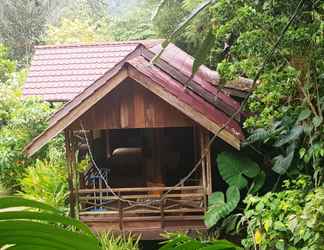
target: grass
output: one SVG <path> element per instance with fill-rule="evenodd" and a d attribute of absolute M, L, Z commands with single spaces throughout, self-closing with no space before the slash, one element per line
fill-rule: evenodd
<path fill-rule="evenodd" d="M 129 234 L 125 236 L 121 235 L 114 235 L 113 233 L 110 232 L 101 234 L 99 238 L 103 248 L 103 250 L 140 250 L 139 246 L 140 236 L 136 237 L 132 236 L 134 235 Z"/>

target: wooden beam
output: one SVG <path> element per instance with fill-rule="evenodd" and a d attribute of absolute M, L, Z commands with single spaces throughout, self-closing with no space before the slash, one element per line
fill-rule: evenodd
<path fill-rule="evenodd" d="M 122 70 L 110 79 L 105 84 L 95 91 L 94 95 L 91 95 L 72 110 L 67 115 L 62 117 L 60 120 L 53 124 L 38 136 L 29 144 L 25 148 L 24 150 L 29 158 L 31 156 L 36 152 L 42 147 L 50 140 L 56 136 L 71 124 L 78 118 L 88 110 L 96 103 L 116 87 L 124 80 L 127 78 L 127 70 Z"/>
<path fill-rule="evenodd" d="M 197 200 L 203 196 L 203 193 L 188 193 L 168 194 L 164 196 L 163 195 L 163 193 L 159 194 L 147 194 L 139 195 L 141 194 L 131 195 L 123 195 L 123 199 L 130 200 L 149 199 L 158 199 L 162 196 L 161 195 L 163 196 L 164 199 L 173 198 L 187 198 L 193 200 Z M 119 197 L 109 195 L 107 196 L 102 196 L 102 200 L 106 201 L 113 200 L 119 200 Z M 87 201 L 99 199 L 96 197 L 83 197 L 82 195 L 79 199 L 81 200 L 79 201 Z M 86 194 L 92 194 L 97 191 L 95 190 L 94 190 L 90 193 L 90 192 Z"/>
<path fill-rule="evenodd" d="M 208 151 L 206 155 L 206 177 L 207 191 L 207 195 L 211 195 L 212 191 L 212 172 L 211 167 L 212 169 L 211 162 L 211 147 L 210 147 L 207 149 Z M 203 132 L 205 146 L 204 144 L 205 149 L 208 145 L 209 139 L 210 141 L 209 132 L 205 130 Z"/>
<path fill-rule="evenodd" d="M 202 180 L 203 189 L 204 199 L 204 206 L 205 212 L 207 209 L 207 194 L 206 171 L 206 158 L 204 157 L 201 162 L 202 174 L 201 176 Z M 200 148 L 200 156 L 202 157 L 204 153 L 205 149 L 205 138 L 203 132 L 203 128 L 200 128 L 199 130 Z"/>
<path fill-rule="evenodd" d="M 166 91 L 152 80 L 148 77 L 142 74 L 136 69 L 130 65 L 128 68 L 129 76 L 135 80 L 140 84 L 161 98 L 172 106 L 176 108 L 182 112 L 194 121 L 215 134 L 226 142 L 231 145 L 235 148 L 239 150 L 240 148 L 240 140 L 232 134 L 225 129 L 218 133 L 221 127 L 216 124 L 212 121 L 211 121 L 205 116 L 199 112 L 195 110 L 189 105 L 185 103 L 180 101 L 177 97 L 171 94 Z"/>
<path fill-rule="evenodd" d="M 201 190 L 204 188 L 201 186 L 184 186 L 182 187 L 144 187 L 124 188 L 117 188 L 107 189 L 109 188 L 103 189 L 95 189 L 96 192 L 111 192 L 111 190 L 115 192 L 139 192 L 158 191 L 167 191 L 170 189 L 172 189 L 174 191 L 193 190 L 194 191 Z M 84 193 L 94 192 L 94 189 L 84 189 L 79 191 L 80 195 L 82 193 Z"/>

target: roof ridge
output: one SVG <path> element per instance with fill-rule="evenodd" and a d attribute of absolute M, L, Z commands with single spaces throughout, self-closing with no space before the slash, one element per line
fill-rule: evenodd
<path fill-rule="evenodd" d="M 141 44 L 145 45 L 146 43 L 151 42 L 161 42 L 165 39 L 147 39 L 143 40 L 139 40 L 121 41 L 117 41 L 97 42 L 92 42 L 94 43 L 88 42 L 90 43 L 86 42 L 82 43 L 83 42 L 77 43 L 59 44 L 39 45 L 34 46 L 35 49 L 39 49 L 56 48 L 76 47 L 88 47 L 104 45 L 113 45 L 111 46 L 118 45 L 128 45 L 135 44 L 133 45 Z"/>

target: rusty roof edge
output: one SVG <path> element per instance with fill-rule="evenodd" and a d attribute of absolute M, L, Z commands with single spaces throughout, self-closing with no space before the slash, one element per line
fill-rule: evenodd
<path fill-rule="evenodd" d="M 250 87 L 242 88 L 237 85 L 252 85 L 253 81 L 253 79 L 248 78 L 240 76 L 238 76 L 238 77 L 232 80 L 226 82 L 224 87 L 239 90 L 244 92 L 248 92 L 251 90 Z M 207 79 L 203 79 L 208 83 L 209 83 L 212 87 L 217 88 L 219 84 L 219 83 L 212 80 Z M 204 64 L 203 64 L 199 67 L 206 69 L 212 73 L 218 74 L 221 77 L 219 73 L 215 70 L 211 69 L 207 66 Z M 174 45 L 188 56 L 189 56 L 191 60 L 192 60 L 196 59 L 191 55 Z"/>
<path fill-rule="evenodd" d="M 194 93 L 198 95 L 203 99 L 208 102 L 216 108 L 225 113 L 228 115 L 233 115 L 236 111 L 236 107 L 235 107 L 221 99 L 222 98 L 217 98 L 217 96 L 213 93 L 207 89 L 204 88 L 192 78 L 189 82 L 187 81 L 191 78 L 188 77 L 161 57 L 160 56 L 153 64 L 161 70 L 170 75 L 171 77 L 184 86 L 189 88 L 190 82 L 192 82 L 196 85 L 200 85 L 204 92 L 208 93 L 213 96 L 216 100 L 211 100 L 211 97 L 207 98 L 203 93 L 199 93 L 199 91 L 195 91 L 195 89 L 190 88 L 190 90 Z M 180 79 L 176 79 L 180 77 L 175 76 L 175 73 L 169 72 L 161 66 L 159 66 L 158 60 L 160 60 L 178 74 L 182 75 L 181 78 L 186 78 L 187 80 L 183 81 Z M 142 55 L 145 59 L 150 60 L 155 57 L 149 54 L 155 54 L 155 53 L 147 49 L 143 49 L 142 51 Z M 238 114 L 235 118 L 239 123 L 240 121 L 240 114 Z M 238 105 L 240 104 L 230 97 L 227 98 L 231 98 L 233 102 L 237 103 Z M 229 109 L 225 109 L 224 105 L 229 107 Z M 215 88 L 215 84 L 211 86 Z M 207 81 L 205 81 L 209 84 L 211 83 Z"/>

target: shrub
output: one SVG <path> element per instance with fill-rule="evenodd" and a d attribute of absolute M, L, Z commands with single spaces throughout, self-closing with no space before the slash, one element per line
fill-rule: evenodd
<path fill-rule="evenodd" d="M 324 186 L 312 189 L 310 183 L 310 177 L 303 177 L 293 181 L 286 181 L 283 187 L 285 190 L 276 193 L 270 192 L 261 197 L 253 196 L 249 196 L 244 200 L 247 205 L 245 210 L 243 220 L 248 224 L 247 233 L 247 237 L 241 242 L 246 249 L 250 249 L 255 245 L 264 250 L 270 249 L 309 250 L 317 250 L 324 249 Z"/>
<path fill-rule="evenodd" d="M 15 190 L 19 189 L 19 180 L 24 174 L 27 166 L 33 163 L 33 159 L 29 159 L 24 155 L 23 150 L 24 146 L 34 137 L 44 129 L 46 125 L 46 120 L 52 111 L 49 105 L 34 98 L 29 98 L 21 101 L 21 88 L 13 84 L 10 85 L 0 85 L 0 182 L 8 189 Z M 37 155 L 43 158 L 45 156 L 44 151 Z"/>
<path fill-rule="evenodd" d="M 47 204 L 60 209 L 63 209 L 65 204 L 65 200 L 68 194 L 66 176 L 66 172 L 63 166 L 52 161 L 44 160 L 37 160 L 34 166 L 28 167 L 25 175 L 20 182 L 23 195 L 27 198 L 36 200 Z"/>
<path fill-rule="evenodd" d="M 126 236 L 120 235 L 115 235 L 111 233 L 104 233 L 99 236 L 99 237 L 102 247 L 103 250 L 139 250 L 139 243 L 140 237 L 135 238 L 130 234 Z"/>
<path fill-rule="evenodd" d="M 217 250 L 241 250 L 242 248 L 226 240 L 210 239 L 205 239 L 199 238 L 195 239 L 183 233 L 168 233 L 163 236 L 167 238 L 167 239 L 164 243 L 164 245 L 159 249 L 162 250 L 170 250 L 174 249 L 183 250 L 189 250 L 193 249 L 198 250 L 206 250 L 210 249 Z"/>

